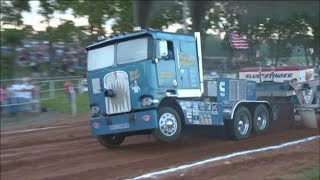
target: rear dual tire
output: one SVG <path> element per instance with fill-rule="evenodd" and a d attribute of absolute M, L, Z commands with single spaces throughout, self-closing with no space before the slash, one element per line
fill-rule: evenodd
<path fill-rule="evenodd" d="M 239 107 L 236 111 L 233 120 L 232 120 L 228 123 L 229 137 L 235 140 L 239 140 L 248 138 L 251 132 L 252 126 L 252 120 L 250 112 L 246 107 L 242 106 L 243 107 Z"/>
<path fill-rule="evenodd" d="M 226 122 L 227 128 L 229 132 L 229 137 L 236 140 L 247 139 L 250 135 L 252 130 L 255 133 L 259 134 L 260 133 L 265 132 L 268 127 L 270 122 L 269 115 L 268 111 L 265 105 L 260 104 L 254 109 L 253 118 L 252 117 L 250 112 L 246 107 L 242 106 L 237 109 L 234 116 L 233 120 Z"/>
<path fill-rule="evenodd" d="M 269 114 L 267 109 L 265 105 L 260 104 L 260 105 L 257 106 L 254 112 L 253 123 L 253 132 L 258 134 L 261 133 L 265 132 L 269 126 L 270 120 Z"/>

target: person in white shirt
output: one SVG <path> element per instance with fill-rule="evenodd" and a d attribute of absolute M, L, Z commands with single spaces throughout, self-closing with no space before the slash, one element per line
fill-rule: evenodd
<path fill-rule="evenodd" d="M 20 94 L 21 89 L 22 91 L 22 85 L 21 87 L 22 82 L 23 81 L 19 80 L 17 82 L 12 84 L 9 86 L 8 86 L 7 90 L 9 98 L 9 103 L 11 104 L 8 108 L 8 112 L 10 115 L 14 115 L 20 112 L 21 112 L 21 105 L 18 104 L 21 103 Z"/>
<path fill-rule="evenodd" d="M 30 104 L 26 104 L 22 105 L 23 109 L 23 111 L 27 112 L 31 112 L 32 110 L 32 106 L 31 102 L 33 98 L 32 91 L 33 93 L 34 86 L 30 84 L 29 83 L 29 79 L 27 78 L 23 78 L 22 80 L 22 84 L 20 86 L 21 90 L 19 93 L 18 91 L 19 97 L 22 103 L 28 103 Z"/>
<path fill-rule="evenodd" d="M 32 93 L 34 86 L 29 84 L 28 81 L 28 79 L 24 78 L 22 80 L 18 80 L 17 83 L 13 84 L 9 87 L 8 86 L 8 91 L 9 91 L 11 95 L 10 96 L 11 104 L 13 104 L 9 109 L 9 113 L 13 115 L 22 112 L 30 112 L 32 109 L 32 104 L 29 102 L 31 102 L 32 98 Z M 29 103 L 31 104 L 23 104 L 25 103 Z"/>

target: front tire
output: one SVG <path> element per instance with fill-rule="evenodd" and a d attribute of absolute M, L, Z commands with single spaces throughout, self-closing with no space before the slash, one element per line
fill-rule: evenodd
<path fill-rule="evenodd" d="M 100 144 L 108 148 L 114 148 L 118 147 L 122 144 L 125 139 L 125 136 L 115 135 L 99 135 L 101 136 L 97 136 L 97 140 L 98 140 Z"/>
<path fill-rule="evenodd" d="M 230 129 L 229 129 L 231 137 L 236 140 L 244 139 L 248 138 L 251 132 L 252 126 L 252 120 L 251 115 L 249 111 L 246 107 L 242 106 L 243 107 L 239 107 L 235 113 L 234 117 L 231 123 Z"/>
<path fill-rule="evenodd" d="M 156 138 L 157 139 L 164 142 L 172 142 L 176 140 L 180 137 L 182 127 L 181 124 L 181 119 L 177 112 L 173 109 L 168 107 L 163 107 L 158 110 L 158 128 L 154 130 L 154 135 Z"/>
<path fill-rule="evenodd" d="M 261 133 L 265 131 L 269 126 L 270 121 L 269 116 L 269 114 L 267 108 L 263 105 L 261 104 L 257 106 L 254 112 L 253 123 L 253 132 L 256 133 Z"/>

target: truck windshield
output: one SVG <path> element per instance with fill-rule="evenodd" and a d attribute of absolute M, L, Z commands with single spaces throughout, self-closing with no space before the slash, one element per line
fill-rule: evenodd
<path fill-rule="evenodd" d="M 110 45 L 100 48 L 91 50 L 88 52 L 88 56 L 87 67 L 88 71 L 90 71 L 103 68 L 112 66 L 113 65 L 115 60 L 114 49 L 114 45 Z"/>
<path fill-rule="evenodd" d="M 148 58 L 148 38 L 146 37 L 142 38 L 127 41 L 119 43 L 117 46 L 117 64 L 123 64 L 138 61 L 143 60 Z"/>

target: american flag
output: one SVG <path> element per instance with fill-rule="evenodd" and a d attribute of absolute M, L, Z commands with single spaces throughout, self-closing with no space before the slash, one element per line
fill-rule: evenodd
<path fill-rule="evenodd" d="M 237 49 L 249 49 L 249 47 L 246 37 L 243 36 L 239 33 L 235 31 L 233 32 L 229 32 L 228 35 L 230 43 L 232 47 L 232 48 Z"/>

